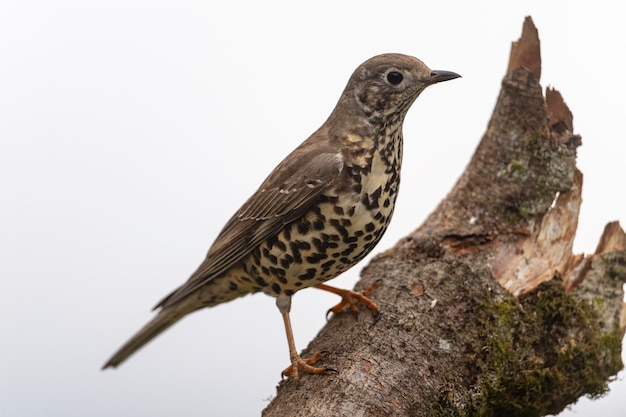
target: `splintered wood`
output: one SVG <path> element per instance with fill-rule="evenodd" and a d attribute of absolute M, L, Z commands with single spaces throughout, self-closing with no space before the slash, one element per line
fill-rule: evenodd
<path fill-rule="evenodd" d="M 514 68 L 522 67 L 531 71 L 539 80 L 541 76 L 541 67 L 540 42 L 538 32 L 531 18 L 526 16 L 523 26 L 521 38 L 517 41 L 512 42 L 508 70 L 510 73 Z"/>

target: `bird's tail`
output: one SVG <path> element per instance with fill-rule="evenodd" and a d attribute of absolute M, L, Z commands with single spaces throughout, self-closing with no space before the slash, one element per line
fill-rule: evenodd
<path fill-rule="evenodd" d="M 185 315 L 190 312 L 189 308 L 186 309 L 176 305 L 162 310 L 158 314 L 119 349 L 105 364 L 102 369 L 112 367 L 116 367 L 124 361 L 130 356 L 154 338 L 179 320 Z"/>

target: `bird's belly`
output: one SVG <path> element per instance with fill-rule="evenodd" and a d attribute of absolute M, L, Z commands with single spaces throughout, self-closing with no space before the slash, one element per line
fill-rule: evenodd
<path fill-rule="evenodd" d="M 379 241 L 387 227 L 392 214 L 397 190 L 397 184 L 390 185 L 388 181 L 372 181 L 363 182 L 363 188 L 359 194 L 354 192 L 344 193 L 331 190 L 312 209 L 299 219 L 286 225 L 278 234 L 260 245 L 244 262 L 244 269 L 255 291 L 262 291 L 274 296 L 283 294 L 290 295 L 303 288 L 309 287 L 331 279 L 353 266 L 367 255 Z"/>

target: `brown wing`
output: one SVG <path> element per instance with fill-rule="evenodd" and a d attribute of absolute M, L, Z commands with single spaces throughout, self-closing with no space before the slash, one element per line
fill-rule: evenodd
<path fill-rule="evenodd" d="M 298 218 L 307 211 L 324 189 L 331 185 L 342 171 L 344 165 L 341 156 L 329 148 L 322 152 L 317 147 L 305 146 L 297 149 L 281 162 L 257 190 L 227 223 L 208 252 L 206 259 L 191 276 L 188 281 L 161 301 L 155 308 L 168 306 L 183 298 L 226 271 L 246 256 L 261 242 L 278 233 L 284 225 Z"/>

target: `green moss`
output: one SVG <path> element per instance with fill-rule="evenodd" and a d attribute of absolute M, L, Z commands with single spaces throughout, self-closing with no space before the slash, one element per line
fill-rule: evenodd
<path fill-rule="evenodd" d="M 584 393 L 595 398 L 607 392 L 607 380 L 621 368 L 621 333 L 618 328 L 607 334 L 601 331 L 595 306 L 565 292 L 559 279 L 543 284 L 531 293 L 518 300 L 511 296 L 502 299 L 485 301 L 481 307 L 483 320 L 480 324 L 483 356 L 474 360 L 482 376 L 477 383 L 477 392 L 468 415 L 483 416 L 542 416 L 546 414 L 556 414 Z"/>
<path fill-rule="evenodd" d="M 422 413 L 416 413 L 416 414 L 437 416 L 444 417 L 461 417 L 464 415 L 457 408 L 449 399 L 448 395 L 442 394 L 437 401 L 429 405 L 429 409 Z"/>
<path fill-rule="evenodd" d="M 528 174 L 528 168 L 527 164 L 522 161 L 518 160 L 512 160 L 506 167 L 503 174 L 510 176 L 514 178 L 525 178 Z"/>

